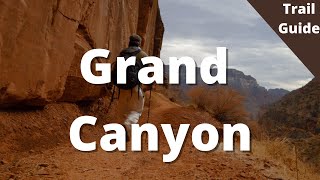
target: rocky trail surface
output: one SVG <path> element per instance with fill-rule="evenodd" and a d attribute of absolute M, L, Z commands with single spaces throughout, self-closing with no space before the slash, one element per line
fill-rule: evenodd
<path fill-rule="evenodd" d="M 129 142 L 127 146 L 127 152 L 106 152 L 99 147 L 98 151 L 87 153 L 78 151 L 67 141 L 57 142 L 56 146 L 43 146 L 39 150 L 19 151 L 12 151 L 13 156 L 2 156 L 0 167 L 0 179 L 290 179 L 281 170 L 281 166 L 271 161 L 255 157 L 250 153 L 242 153 L 238 152 L 228 153 L 222 151 L 221 146 L 214 151 L 205 153 L 199 151 L 192 145 L 190 133 L 190 129 L 181 153 L 177 160 L 171 163 L 162 163 L 162 155 L 169 152 L 169 148 L 159 124 L 166 123 L 171 123 L 175 132 L 181 123 L 190 123 L 192 128 L 197 124 L 205 122 L 210 123 L 221 129 L 221 124 L 210 117 L 207 113 L 196 110 L 192 108 L 182 107 L 170 101 L 162 95 L 155 93 L 152 98 L 152 108 L 150 122 L 158 126 L 159 134 L 159 152 L 148 152 L 146 143 L 142 152 L 132 152 Z M 103 133 L 102 128 L 103 122 L 99 122 L 96 128 L 88 129 L 84 130 L 85 141 L 90 140 L 96 140 L 98 143 Z M 142 123 L 146 122 L 147 112 L 147 107 L 143 115 Z M 9 113 L 1 113 L 0 118 L 7 117 Z M 12 147 L 7 144 L 7 148 Z M 55 141 L 53 137 L 51 141 Z"/>

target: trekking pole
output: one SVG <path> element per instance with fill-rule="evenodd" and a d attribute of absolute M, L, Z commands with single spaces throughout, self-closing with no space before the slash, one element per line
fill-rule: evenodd
<path fill-rule="evenodd" d="M 149 99 L 148 110 L 147 123 L 149 123 L 150 113 L 151 102 L 152 92 L 152 85 L 150 89 L 149 92 L 150 90 Z"/>
<path fill-rule="evenodd" d="M 115 86 L 113 86 L 112 89 L 112 95 L 107 109 L 106 113 L 107 115 L 111 107 L 112 103 L 114 99 L 115 90 Z"/>
<path fill-rule="evenodd" d="M 150 90 L 149 98 L 148 111 L 147 122 L 145 123 L 149 123 L 150 114 L 151 100 L 152 95 L 151 97 L 152 93 L 152 85 L 150 89 L 149 92 Z M 149 143 L 148 142 L 148 138 L 145 138 L 145 144 Z"/>
<path fill-rule="evenodd" d="M 296 144 L 294 144 L 295 153 L 296 159 L 295 158 L 296 162 L 296 174 L 297 180 L 299 180 L 299 174 L 298 165 L 298 161 L 297 148 Z"/>

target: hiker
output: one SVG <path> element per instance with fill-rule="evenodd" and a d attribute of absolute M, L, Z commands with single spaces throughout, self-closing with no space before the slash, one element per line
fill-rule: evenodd
<path fill-rule="evenodd" d="M 127 84 L 116 84 L 116 75 L 115 64 L 113 67 L 112 75 L 113 83 L 118 89 L 114 92 L 118 92 L 118 104 L 117 109 L 119 118 L 123 119 L 123 124 L 126 129 L 127 133 L 127 138 L 129 138 L 131 128 L 131 124 L 135 124 L 138 123 L 140 117 L 143 111 L 144 105 L 144 90 L 151 90 L 152 85 L 143 85 L 143 89 L 138 79 L 138 72 L 143 66 L 141 59 L 148 56 L 144 51 L 142 51 L 140 47 L 142 38 L 138 35 L 130 35 L 129 47 L 121 51 L 120 56 L 118 57 L 123 57 L 126 59 L 135 55 L 136 59 L 136 66 L 129 66 L 127 69 Z"/>

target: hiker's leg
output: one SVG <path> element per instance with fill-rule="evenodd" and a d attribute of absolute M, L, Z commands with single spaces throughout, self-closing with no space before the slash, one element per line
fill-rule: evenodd
<path fill-rule="evenodd" d="M 140 113 L 140 117 L 143 111 L 144 105 L 144 101 L 145 99 L 143 91 L 141 87 L 138 88 L 139 99 L 137 100 L 137 104 L 136 111 Z"/>
<path fill-rule="evenodd" d="M 131 124 L 135 124 L 138 123 L 140 117 L 143 111 L 144 103 L 144 95 L 142 89 L 139 87 L 135 87 L 133 90 L 132 96 L 129 102 L 131 106 L 131 110 L 129 114 L 128 114 L 126 119 L 124 122 L 128 129 L 131 129 Z"/>
<path fill-rule="evenodd" d="M 138 123 L 139 119 L 141 115 L 141 114 L 135 111 L 131 111 L 128 115 L 127 118 L 124 123 L 128 129 L 131 129 L 131 124 L 135 124 Z"/>
<path fill-rule="evenodd" d="M 131 135 L 131 125 L 133 124 L 137 124 L 141 115 L 143 111 L 144 101 L 144 97 L 142 89 L 137 86 L 131 90 L 121 90 L 121 94 L 119 100 L 119 107 L 120 113 L 119 115 L 124 118 L 123 125 L 125 126 L 127 134 L 127 140 L 129 140 Z"/>
<path fill-rule="evenodd" d="M 128 101 L 129 92 L 125 90 L 119 90 L 121 91 L 120 94 L 117 104 L 117 106 L 116 110 L 117 114 L 116 119 L 115 118 L 116 123 L 123 123 L 124 121 L 127 117 L 130 111 L 130 107 Z"/>

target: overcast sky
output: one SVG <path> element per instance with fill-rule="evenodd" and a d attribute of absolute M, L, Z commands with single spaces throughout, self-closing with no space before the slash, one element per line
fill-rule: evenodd
<path fill-rule="evenodd" d="M 185 56 L 189 56 L 196 60 L 199 66 L 204 57 L 216 54 L 216 47 L 228 47 L 229 56 L 228 67 L 237 69 L 243 71 L 246 75 L 251 75 L 256 78 L 259 84 L 267 88 L 283 88 L 291 90 L 301 87 L 311 80 L 313 76 L 308 70 L 259 15 L 246 0 L 159 0 L 162 16 L 165 26 L 165 32 L 161 56 L 162 61 L 168 62 L 169 57 L 173 56 L 178 57 Z"/>

